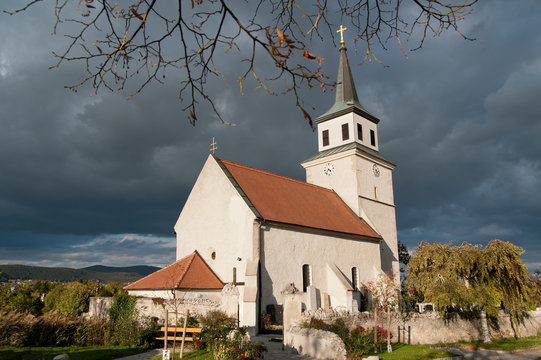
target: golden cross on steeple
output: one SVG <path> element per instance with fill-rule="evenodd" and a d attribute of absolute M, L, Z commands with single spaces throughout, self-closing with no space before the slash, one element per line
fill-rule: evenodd
<path fill-rule="evenodd" d="M 336 31 L 341 33 L 341 38 L 340 45 L 345 45 L 345 42 L 343 36 L 343 32 L 348 29 L 346 28 L 341 25 L 340 26 L 339 30 Z"/>
<path fill-rule="evenodd" d="M 218 149 L 217 144 L 215 141 L 215 137 L 213 137 L 212 142 L 210 145 L 210 150 L 212 153 L 213 154 L 216 152 L 214 151 Z"/>

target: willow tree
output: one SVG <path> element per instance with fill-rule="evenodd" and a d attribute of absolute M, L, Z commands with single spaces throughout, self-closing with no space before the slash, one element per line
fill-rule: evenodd
<path fill-rule="evenodd" d="M 334 85 L 322 71 L 323 58 L 312 49 L 314 40 L 323 45 L 336 44 L 336 28 L 343 23 L 353 35 L 355 49 L 365 55 L 364 59 L 381 62 L 376 54 L 378 49 L 386 49 L 393 41 L 404 52 L 420 48 L 428 36 L 437 36 L 447 30 L 454 31 L 465 39 L 473 40 L 459 30 L 459 25 L 471 12 L 477 0 L 417 0 L 410 2 L 399 0 L 313 0 L 309 1 L 285 0 L 231 1 L 224 0 L 158 1 L 154 0 L 51 0 L 56 20 L 52 33 L 62 33 L 66 40 L 64 49 L 54 54 L 58 60 L 52 67 L 58 67 L 67 62 L 80 62 L 85 72 L 81 80 L 66 87 L 76 90 L 85 85 L 90 85 L 89 93 L 93 94 L 102 89 L 116 90 L 131 89 L 129 97 L 137 94 L 152 82 L 162 82 L 167 70 L 171 69 L 179 74 L 180 98 L 192 124 L 196 123 L 198 110 L 209 105 L 220 119 L 224 122 L 208 90 L 216 85 L 209 82 L 212 77 L 225 80 L 228 64 L 235 63 L 234 78 L 242 93 L 248 79 L 252 79 L 256 86 L 274 95 L 292 93 L 300 110 L 312 127 L 312 121 L 299 94 L 300 88 L 317 86 L 325 89 Z M 20 13 L 44 0 L 26 0 L 21 8 L 4 11 L 10 14 Z"/>
<path fill-rule="evenodd" d="M 441 313 L 456 309 L 470 311 L 480 311 L 483 336 L 485 342 L 490 342 L 490 334 L 487 322 L 487 316 L 497 316 L 499 305 L 503 303 L 505 309 L 510 315 L 516 334 L 518 330 L 518 323 L 524 310 L 530 309 L 532 305 L 532 287 L 527 270 L 519 256 L 525 251 L 511 243 L 493 239 L 483 250 L 481 246 L 464 243 L 459 246 L 453 246 L 449 244 L 434 244 L 422 243 L 408 265 L 408 283 L 422 293 L 426 301 L 434 303 L 435 308 Z"/>

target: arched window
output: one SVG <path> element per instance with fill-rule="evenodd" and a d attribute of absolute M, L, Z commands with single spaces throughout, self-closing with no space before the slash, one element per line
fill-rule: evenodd
<path fill-rule="evenodd" d="M 352 284 L 353 288 L 355 291 L 359 291 L 360 287 L 359 280 L 359 271 L 357 267 L 352 267 Z"/>
<path fill-rule="evenodd" d="M 312 285 L 312 280 L 311 267 L 309 264 L 305 264 L 302 266 L 303 282 L 303 292 L 305 292 L 307 291 L 307 287 Z"/>

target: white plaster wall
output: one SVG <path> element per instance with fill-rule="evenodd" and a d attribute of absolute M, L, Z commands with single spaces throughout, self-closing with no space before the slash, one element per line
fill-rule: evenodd
<path fill-rule="evenodd" d="M 128 290 L 128 294 L 132 296 L 142 297 L 147 298 L 161 298 L 167 300 L 178 299 L 176 300 L 193 299 L 207 299 L 215 301 L 221 301 L 221 290 L 209 290 L 189 291 L 189 292 L 177 290 L 173 291 L 169 290 Z"/>
<path fill-rule="evenodd" d="M 307 182 L 334 190 L 357 215 L 366 220 L 383 238 L 385 243 L 382 247 L 381 260 L 384 271 L 398 272 L 398 256 L 396 222 L 392 176 L 392 165 L 371 158 L 355 150 L 349 150 L 307 163 L 303 164 L 306 168 Z M 326 175 L 323 170 L 327 163 L 333 164 L 335 171 L 330 175 Z M 373 170 L 374 163 L 379 167 L 380 175 L 376 177 Z"/>
<path fill-rule="evenodd" d="M 327 264 L 335 263 L 351 283 L 351 267 L 359 267 L 360 282 L 372 280 L 373 276 L 373 267 L 380 268 L 380 251 L 378 242 L 343 238 L 338 238 L 332 235 L 302 231 L 297 229 L 274 226 L 266 226 L 262 232 L 262 247 L 261 270 L 262 293 L 261 306 L 263 312 L 268 304 L 283 304 L 281 291 L 290 283 L 294 283 L 297 288 L 302 290 L 302 264 L 310 264 L 312 268 L 312 283 L 321 293 L 325 292 L 329 293 L 333 306 L 347 306 L 347 304 L 337 303 L 344 294 L 333 294 L 327 283 Z"/>
<path fill-rule="evenodd" d="M 356 170 L 357 163 L 355 161 L 355 149 L 330 156 L 302 165 L 306 166 L 306 182 L 334 190 L 342 199 L 355 213 L 359 214 L 358 192 L 357 194 L 358 187 L 357 183 Z M 334 171 L 329 175 L 324 173 L 325 166 L 330 163 L 334 167 Z"/>
<path fill-rule="evenodd" d="M 253 255 L 253 224 L 256 217 L 240 196 L 214 158 L 209 156 L 182 210 L 174 228 L 177 235 L 177 259 L 187 256 L 196 250 L 224 283 L 233 282 L 233 267 L 237 267 L 237 282 L 244 281 L 246 261 L 251 259 Z M 217 253 L 214 261 L 211 256 L 212 252 Z"/>
<path fill-rule="evenodd" d="M 358 195 L 379 201 L 387 204 L 394 205 L 392 174 L 393 168 L 383 162 L 360 156 L 355 156 L 354 160 L 355 162 L 354 168 L 356 169 L 357 189 L 356 188 Z M 375 163 L 379 169 L 379 176 L 375 176 L 373 169 Z"/>
<path fill-rule="evenodd" d="M 370 148 L 377 150 L 379 149 L 378 133 L 376 124 L 352 112 L 318 124 L 318 151 L 322 151 L 353 142 L 358 142 Z M 349 127 L 349 140 L 342 140 L 342 124 L 344 124 L 347 123 Z M 323 147 L 322 138 L 322 133 L 325 129 L 329 131 L 329 145 Z M 362 126 L 363 138 L 361 141 L 357 135 L 357 125 L 359 122 Z M 375 131 L 375 146 L 372 145 L 370 139 L 370 130 Z"/>
<path fill-rule="evenodd" d="M 386 272 L 392 272 L 395 274 L 399 274 L 397 235 L 396 224 L 395 207 L 361 198 L 359 198 L 359 206 L 365 214 L 364 218 L 369 218 L 369 220 L 376 230 L 383 238 L 381 249 L 381 262 L 382 270 Z"/>

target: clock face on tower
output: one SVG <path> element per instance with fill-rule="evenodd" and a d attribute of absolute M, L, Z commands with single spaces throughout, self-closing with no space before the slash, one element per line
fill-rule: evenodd
<path fill-rule="evenodd" d="M 330 163 L 327 163 L 324 167 L 323 172 L 326 174 L 324 175 L 330 176 L 334 171 L 334 165 Z"/>
<path fill-rule="evenodd" d="M 374 164 L 372 167 L 373 172 L 376 177 L 379 177 L 380 175 L 380 171 L 378 166 L 376 165 L 378 164 Z"/>

